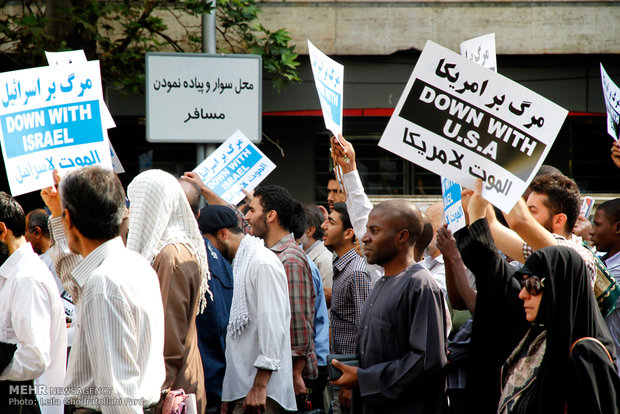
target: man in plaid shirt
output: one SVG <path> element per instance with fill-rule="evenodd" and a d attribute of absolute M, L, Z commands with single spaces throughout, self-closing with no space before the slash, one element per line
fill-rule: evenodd
<path fill-rule="evenodd" d="M 334 251 L 337 256 L 333 262 L 334 269 L 330 318 L 331 326 L 331 353 L 336 354 L 356 354 L 358 329 L 364 303 L 369 294 L 371 287 L 371 281 L 367 270 L 365 261 L 355 250 L 355 234 L 345 204 L 341 202 L 336 202 L 329 216 L 321 226 L 325 234 L 325 246 Z M 334 414 L 348 413 L 351 405 L 352 390 L 338 388 L 334 389 L 333 410 Z"/>
<path fill-rule="evenodd" d="M 264 240 L 266 246 L 272 250 L 283 263 L 287 275 L 291 310 L 291 342 L 293 361 L 293 381 L 295 392 L 298 397 L 298 409 L 302 412 L 304 407 L 300 406 L 307 389 L 303 379 L 316 379 L 318 374 L 317 363 L 313 340 L 314 303 L 315 297 L 311 271 L 304 252 L 295 241 L 291 233 L 290 228 L 293 212 L 293 200 L 289 192 L 280 186 L 261 186 L 256 189 L 245 218 L 250 223 L 253 235 Z"/>

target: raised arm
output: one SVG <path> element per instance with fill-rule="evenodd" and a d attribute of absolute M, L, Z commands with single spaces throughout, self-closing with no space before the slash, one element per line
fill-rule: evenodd
<path fill-rule="evenodd" d="M 343 183 L 346 193 L 346 205 L 356 237 L 360 242 L 366 231 L 366 225 L 368 220 L 368 216 L 373 207 L 365 192 L 357 170 L 355 152 L 352 144 L 345 140 L 341 135 L 339 138 L 340 144 L 332 136 L 332 151 L 335 163 L 341 168 L 343 175 Z"/>
<path fill-rule="evenodd" d="M 437 233 L 437 246 L 442 253 L 445 265 L 447 291 L 450 302 L 453 308 L 459 310 L 468 310 L 474 315 L 476 296 L 476 290 L 472 289 L 469 283 L 467 273 L 467 269 L 456 246 L 456 242 L 450 230 L 445 227 L 441 227 Z"/>

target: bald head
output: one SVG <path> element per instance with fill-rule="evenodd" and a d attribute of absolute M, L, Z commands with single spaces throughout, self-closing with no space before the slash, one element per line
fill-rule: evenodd
<path fill-rule="evenodd" d="M 201 195 L 200 190 L 197 185 L 185 179 L 179 179 L 179 182 L 185 194 L 193 214 L 197 218 L 199 214 L 200 204 L 200 197 Z"/>
<path fill-rule="evenodd" d="M 420 211 L 416 205 L 408 201 L 402 200 L 388 200 L 377 205 L 372 211 L 380 213 L 386 219 L 386 223 L 390 228 L 396 232 L 404 229 L 408 231 L 409 235 L 409 245 L 413 246 L 420 236 L 422 232 L 424 220 Z"/>
<path fill-rule="evenodd" d="M 422 212 L 423 225 L 421 233 L 415 244 L 415 250 L 414 259 L 418 262 L 422 259 L 424 251 L 432 241 L 434 234 L 434 227 L 431 220 L 430 216 L 424 212 Z"/>

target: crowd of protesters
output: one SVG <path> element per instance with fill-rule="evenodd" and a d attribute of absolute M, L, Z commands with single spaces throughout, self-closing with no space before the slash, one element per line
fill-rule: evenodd
<path fill-rule="evenodd" d="M 462 193 L 467 225 L 453 234 L 445 225 L 442 202 L 422 208 L 400 198 L 373 205 L 364 191 L 352 145 L 342 137 L 332 140 L 332 155 L 337 174 L 327 183 L 328 207 L 297 202 L 286 189 L 276 185 L 261 185 L 238 206 L 227 204 L 191 171 L 178 178 L 160 170 L 146 170 L 134 178 L 125 191 L 114 172 L 95 166 L 84 167 L 61 177 L 54 171 L 55 186 L 40 191 L 46 208 L 25 213 L 13 197 L 0 192 L 0 412 L 5 413 L 317 413 L 619 413 L 620 383 L 618 356 L 620 349 L 620 198 L 604 201 L 590 220 L 580 215 L 581 195 L 574 181 L 552 167 L 544 166 L 508 215 L 496 210 L 482 196 L 482 181 Z M 611 159 L 620 169 L 620 146 L 613 144 Z"/>

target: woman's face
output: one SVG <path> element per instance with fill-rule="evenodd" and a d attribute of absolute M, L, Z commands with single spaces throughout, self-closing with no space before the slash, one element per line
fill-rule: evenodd
<path fill-rule="evenodd" d="M 527 287 L 522 285 L 523 287 L 519 293 L 519 297 L 524 303 L 524 308 L 526 315 L 526 320 L 533 323 L 536 319 L 540 305 L 542 297 L 542 291 L 539 291 L 538 294 L 533 294 L 529 291 Z"/>

